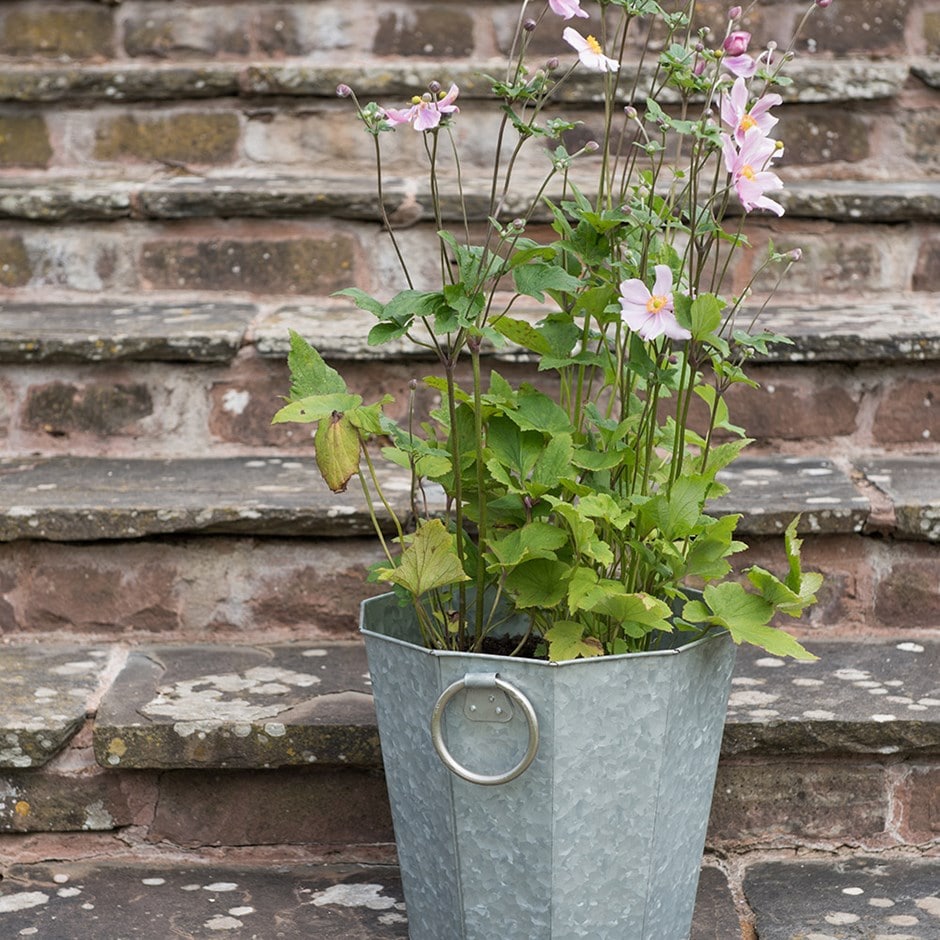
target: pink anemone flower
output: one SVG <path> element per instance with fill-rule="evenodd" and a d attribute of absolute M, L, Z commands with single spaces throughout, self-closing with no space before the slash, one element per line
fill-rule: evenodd
<path fill-rule="evenodd" d="M 619 70 L 620 63 L 604 55 L 601 45 L 594 36 L 584 37 L 570 26 L 563 31 L 563 39 L 578 52 L 580 62 L 586 67 L 594 71 L 607 72 L 615 72 Z"/>
<path fill-rule="evenodd" d="M 442 117 L 459 112 L 459 108 L 454 104 L 460 90 L 456 84 L 452 84 L 446 94 L 442 94 L 436 99 L 429 92 L 422 96 L 415 96 L 412 100 L 412 106 L 406 110 L 392 109 L 384 109 L 385 117 L 392 123 L 397 125 L 411 123 L 416 131 L 424 131 L 433 129 L 439 126 Z"/>
<path fill-rule="evenodd" d="M 574 17 L 588 18 L 589 14 L 580 8 L 580 0 L 548 0 L 548 4 L 552 12 L 566 20 L 570 19 Z"/>
<path fill-rule="evenodd" d="M 655 339 L 662 335 L 675 339 L 690 339 L 691 333 L 679 324 L 674 313 L 673 288 L 673 277 L 670 267 L 661 264 L 655 266 L 655 282 L 651 292 L 640 278 L 635 278 L 623 281 L 620 286 L 621 317 L 624 323 L 645 340 Z"/>
<path fill-rule="evenodd" d="M 733 186 L 746 213 L 756 209 L 766 209 L 781 217 L 784 213 L 784 207 L 764 194 L 783 190 L 783 184 L 779 177 L 768 168 L 775 155 L 779 153 L 776 141 L 761 135 L 749 135 L 738 150 L 729 134 L 721 134 L 722 150 L 727 171 L 731 174 Z"/>
<path fill-rule="evenodd" d="M 769 109 L 782 103 L 782 97 L 777 94 L 766 94 L 748 110 L 748 90 L 745 80 L 739 76 L 735 81 L 730 91 L 721 98 L 721 118 L 729 128 L 735 140 L 739 145 L 743 143 L 748 133 L 755 130 L 766 137 L 779 119 L 769 113 Z"/>

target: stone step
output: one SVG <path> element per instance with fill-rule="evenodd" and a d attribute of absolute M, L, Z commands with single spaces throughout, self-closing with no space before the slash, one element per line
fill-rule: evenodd
<path fill-rule="evenodd" d="M 153 937 L 153 930 L 175 929 L 192 938 L 227 937 L 262 938 L 275 922 L 281 940 L 407 940 L 407 915 L 397 871 L 393 865 L 318 865 L 290 860 L 265 864 L 169 861 L 158 857 L 152 860 L 58 861 L 10 866 L 0 890 L 0 923 L 9 936 L 39 936 L 47 940 L 99 940 L 103 936 Z M 751 860 L 743 872 L 743 887 L 712 860 L 703 866 L 690 940 L 728 940 L 749 934 L 765 940 L 839 940 L 848 936 L 930 940 L 938 935 L 940 862 L 929 858 L 895 858 L 873 855 L 851 859 L 816 859 L 805 861 Z"/>
<path fill-rule="evenodd" d="M 379 388 L 396 398 L 388 413 L 404 421 L 410 380 L 422 377 L 434 368 L 406 340 L 378 349 L 365 341 L 374 318 L 335 300 L 301 304 L 267 300 L 258 303 L 136 301 L 51 303 L 41 295 L 35 302 L 13 301 L 0 305 L 0 361 L 4 366 L 4 386 L 0 396 L 0 427 L 7 455 L 183 457 L 196 453 L 310 456 L 310 432 L 300 426 L 270 424 L 289 383 L 286 364 L 289 328 L 313 340 L 328 360 L 338 364 L 352 386 L 371 399 Z M 749 370 L 761 388 L 728 397 L 733 417 L 763 447 L 781 452 L 834 451 L 848 455 L 900 450 L 932 453 L 940 436 L 940 413 L 935 405 L 940 365 L 940 293 L 894 295 L 777 301 L 765 311 L 760 326 L 790 336 L 793 344 L 773 346 Z M 487 352 L 487 361 L 509 379 L 542 382 L 531 356 L 512 346 Z M 430 395 L 419 393 L 419 408 L 430 407 Z M 538 311 L 516 311 L 537 319 Z"/>
<path fill-rule="evenodd" d="M 0 719 L 0 839 L 4 839 L 0 916 L 28 908 L 25 897 L 4 906 L 3 897 L 30 892 L 28 865 L 55 858 L 60 875 L 84 864 L 124 857 L 123 868 L 152 867 L 143 877 L 190 884 L 167 874 L 176 868 L 266 861 L 268 872 L 296 862 L 394 863 L 393 838 L 362 644 L 311 641 L 266 645 L 8 645 L 0 648 L 0 680 L 8 706 Z M 736 665 L 708 836 L 706 861 L 727 871 L 760 918 L 772 918 L 777 906 L 770 871 L 780 880 L 817 870 L 828 885 L 825 863 L 862 880 L 831 882 L 835 888 L 862 888 L 866 897 L 893 898 L 902 917 L 905 897 L 875 878 L 892 872 L 891 856 L 909 863 L 938 843 L 940 780 L 940 641 L 901 631 L 890 638 L 863 642 L 817 639 L 808 642 L 818 661 L 796 663 L 741 648 Z M 847 911 L 862 915 L 857 891 L 845 891 L 845 908 L 810 892 L 782 923 Z M 728 885 L 715 872 L 707 876 L 711 915 Z M 879 856 L 883 870 L 854 867 L 853 860 L 868 853 Z M 241 883 L 240 878 L 211 875 L 198 884 Z M 56 912 L 36 898 L 33 914 Z M 781 865 L 798 853 L 801 867 Z M 87 873 L 69 878 L 79 888 Z"/>
<path fill-rule="evenodd" d="M 393 865 L 308 864 L 299 859 L 267 863 L 191 862 L 167 861 L 158 857 L 149 862 L 135 858 L 126 860 L 53 862 L 10 866 L 0 889 L 0 925 L 8 936 L 39 936 L 47 940 L 99 940 L 103 937 L 155 937 L 154 931 L 174 930 L 196 940 L 219 936 L 265 939 L 276 936 L 282 940 L 408 940 L 407 916 L 398 871 Z M 740 927 L 727 876 L 712 863 L 703 866 L 690 940 L 737 937 Z"/>
<path fill-rule="evenodd" d="M 356 222 L 382 222 L 373 179 L 365 169 L 357 176 L 339 176 L 324 172 L 308 175 L 251 172 L 234 175 L 215 172 L 130 180 L 123 178 L 67 178 L 59 176 L 3 177 L 0 181 L 0 218 L 30 222 L 70 222 L 171 221 L 193 219 L 243 219 L 328 218 Z M 789 179 L 779 198 L 789 217 L 852 224 L 864 223 L 933 222 L 940 220 L 940 183 L 936 179 L 882 180 L 858 179 L 799 179 Z M 432 223 L 427 181 L 420 177 L 405 178 L 397 175 L 385 181 L 386 210 L 391 214 L 407 199 L 414 198 L 425 209 L 413 221 Z M 463 204 L 470 222 L 484 222 L 491 214 L 487 179 L 467 177 L 463 179 Z M 444 193 L 440 204 L 445 222 L 463 219 L 461 205 Z M 516 202 L 506 201 L 502 214 L 508 219 L 526 210 L 522 194 Z M 532 214 L 532 221 L 544 224 L 552 219 L 546 207 L 537 207 Z M 520 194 L 536 190 L 536 180 L 532 187 L 519 185 Z M 550 190 L 547 195 L 555 199 L 562 194 Z"/>
<path fill-rule="evenodd" d="M 319 537 L 372 535 L 373 531 L 367 504 L 355 486 L 343 495 L 331 494 L 310 460 L 240 458 L 126 459 L 83 457 L 0 457 L 0 542 L 37 539 L 70 542 L 192 534 Z M 869 459 L 848 471 L 825 459 L 769 456 L 740 459 L 720 476 L 732 491 L 712 504 L 715 512 L 741 512 L 744 517 L 738 530 L 744 535 L 779 535 L 796 514 L 803 513 L 803 530 L 841 534 L 861 532 L 872 518 L 872 505 L 865 488 L 882 486 L 893 503 L 893 537 L 940 540 L 936 526 L 937 494 L 930 491 L 938 461 L 932 456 Z M 380 471 L 389 502 L 401 519 L 409 518 L 409 483 L 395 467 Z M 394 531 L 386 511 L 377 508 L 379 524 L 387 531 Z M 432 509 L 437 505 L 433 491 L 428 493 Z"/>
<path fill-rule="evenodd" d="M 173 635 L 190 641 L 198 636 L 235 637 L 260 629 L 285 638 L 350 634 L 359 601 L 377 589 L 365 581 L 365 569 L 381 556 L 362 497 L 353 489 L 342 498 L 328 492 L 309 460 L 241 457 L 168 460 L 59 457 L 53 458 L 5 458 L 0 464 L 0 557 L 3 563 L 0 627 L 10 636 L 60 635 L 70 631 L 88 637 Z M 806 565 L 828 577 L 808 626 L 846 635 L 863 636 L 899 629 L 935 627 L 940 617 L 937 456 L 867 456 L 851 465 L 816 458 L 759 456 L 741 459 L 726 473 L 730 493 L 715 504 L 714 511 L 742 513 L 739 531 L 752 547 L 742 560 L 778 570 L 784 565 L 780 536 L 786 525 L 800 513 Z M 389 500 L 407 518 L 408 494 L 405 480 L 390 475 Z"/>
<path fill-rule="evenodd" d="M 325 65 L 315 62 L 256 62 L 249 64 L 212 60 L 166 65 L 140 63 L 27 66 L 8 64 L 0 78 L 0 168 L 56 178 L 67 173 L 144 180 L 160 172 L 197 176 L 207 172 L 273 170 L 296 175 L 327 174 L 339 167 L 371 179 L 374 154 L 372 139 L 360 129 L 350 102 L 336 99 L 336 84 L 350 82 L 364 102 L 376 98 L 385 108 L 404 104 L 434 80 L 459 84 L 461 113 L 455 130 L 464 170 L 489 173 L 501 114 L 491 101 L 483 73 L 500 73 L 505 65 L 493 60 L 453 63 L 437 59 L 396 57 L 377 64 Z M 781 90 L 786 102 L 779 110 L 779 134 L 787 146 L 783 166 L 797 176 L 930 180 L 936 173 L 937 100 L 929 59 L 892 57 L 878 60 L 808 58 L 792 62 L 793 85 Z M 580 122 L 577 144 L 603 135 L 600 78 L 575 74 L 557 95 L 567 119 Z M 383 164 L 390 175 L 414 175 L 416 167 L 427 166 L 421 136 L 405 129 L 382 137 Z M 97 201 L 95 212 L 121 212 L 120 190 Z M 547 164 L 539 147 L 528 147 L 539 158 L 529 162 L 541 172 Z M 642 103 L 644 74 L 635 101 Z M 620 97 L 627 103 L 629 82 Z"/>
<path fill-rule="evenodd" d="M 342 220 L 325 215 L 227 219 L 208 215 L 198 218 L 171 220 L 119 220 L 49 225 L 34 221 L 11 221 L 0 236 L 0 284 L 16 297 L 60 293 L 64 299 L 96 300 L 103 296 L 138 302 L 144 294 L 162 294 L 164 300 L 182 307 L 200 298 L 207 301 L 314 300 L 353 286 L 372 294 L 386 294 L 405 282 L 393 244 L 377 221 Z M 739 251 L 727 274 L 727 284 L 752 283 L 758 294 L 775 289 L 780 271 L 762 267 L 771 243 L 778 251 L 802 250 L 802 259 L 787 276 L 786 289 L 816 304 L 829 294 L 897 294 L 937 292 L 940 245 L 933 222 L 830 221 L 816 218 L 771 219 L 751 217 L 744 228 L 754 251 Z M 432 226 L 421 223 L 397 234 L 417 289 L 432 289 L 440 283 L 435 263 L 441 245 Z M 886 211 L 893 216 L 899 205 L 889 198 Z M 851 215 L 854 196 L 843 201 Z M 544 232 L 541 226 L 532 226 L 533 237 Z"/>

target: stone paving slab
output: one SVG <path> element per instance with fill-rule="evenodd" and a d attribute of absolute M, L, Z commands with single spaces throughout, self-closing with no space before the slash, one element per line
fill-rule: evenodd
<path fill-rule="evenodd" d="M 719 481 L 727 485 L 732 492 L 709 505 L 711 514 L 743 513 L 746 524 L 743 519 L 738 531 L 747 535 L 780 535 L 798 514 L 802 514 L 799 530 L 805 533 L 845 533 L 861 531 L 870 513 L 870 503 L 867 497 L 861 494 L 848 476 L 827 459 L 796 457 L 757 458 L 742 457 L 718 474 Z"/>
<path fill-rule="evenodd" d="M 99 688 L 109 657 L 108 650 L 74 646 L 50 648 L 36 646 L 0 647 L 0 768 L 29 768 L 43 765 L 62 748 L 81 727 L 92 708 L 91 701 Z M 0 789 L 0 807 L 7 798 Z"/>
<path fill-rule="evenodd" d="M 135 649 L 101 704 L 94 732 L 96 758 L 106 768 L 236 768 L 321 764 L 379 767 L 381 760 L 363 646 L 356 642 L 258 647 L 202 646 L 164 646 Z M 780 659 L 749 647 L 739 649 L 723 742 L 723 757 L 768 754 L 862 754 L 899 757 L 940 753 L 940 641 L 806 642 L 819 659 L 811 663 Z"/>
<path fill-rule="evenodd" d="M 374 534 L 366 505 L 355 481 L 344 496 L 333 495 L 322 482 L 312 460 L 272 458 L 205 458 L 134 460 L 86 457 L 0 458 L 0 541 L 34 538 L 61 541 L 140 538 L 161 534 L 180 533 L 312 536 L 354 536 Z M 763 457 L 741 459 L 721 475 L 733 492 L 712 504 L 715 512 L 744 514 L 738 530 L 743 535 L 779 535 L 797 514 L 803 513 L 802 532 L 842 534 L 860 531 L 868 517 L 869 503 L 846 474 L 824 459 Z M 388 465 L 379 467 L 388 498 L 402 519 L 409 517 L 409 483 L 403 473 Z M 382 524 L 391 530 L 390 521 L 383 515 Z"/>
<path fill-rule="evenodd" d="M 748 646 L 738 650 L 722 750 L 724 756 L 758 753 L 848 753 L 907 756 L 922 753 L 940 753 L 940 640 L 818 641 L 808 638 L 803 643 L 819 657 L 812 662 L 778 658 Z"/>
<path fill-rule="evenodd" d="M 13 303 L 0 306 L 0 362 L 70 362 L 143 361 L 231 362 L 243 345 L 247 328 L 257 312 L 253 305 L 208 303 L 187 306 L 158 304 L 109 305 L 101 304 L 43 304 Z"/>
<path fill-rule="evenodd" d="M 199 99 L 218 97 L 279 95 L 334 98 L 338 83 L 350 81 L 349 65 L 310 65 L 305 63 L 243 64 L 214 62 L 194 65 L 114 64 L 51 65 L 29 66 L 8 63 L 0 74 L 0 101 L 47 102 L 80 99 L 109 101 L 149 101 Z M 889 98 L 900 93 L 911 70 L 908 62 L 860 58 L 835 61 L 796 59 L 787 70 L 794 84 L 780 90 L 786 99 L 808 103 Z M 433 60 L 425 64 L 412 57 L 356 69 L 356 89 L 361 99 L 385 96 L 411 96 L 415 90 L 440 77 L 440 64 Z M 460 86 L 462 99 L 468 100 L 492 94 L 481 73 L 498 74 L 505 60 L 453 62 L 448 65 L 448 76 Z M 577 75 L 564 84 L 562 101 L 598 100 L 601 79 Z"/>
<path fill-rule="evenodd" d="M 354 482 L 345 498 L 331 493 L 323 483 L 312 460 L 286 460 L 279 458 L 220 458 L 165 460 L 60 457 L 48 458 L 0 458 L 0 541 L 33 538 L 62 541 L 140 538 L 159 534 L 179 533 L 317 536 L 331 535 L 344 536 L 373 535 L 373 528 L 364 501 Z M 407 481 L 391 473 L 386 476 L 389 500 L 406 519 L 410 500 Z"/>
<path fill-rule="evenodd" d="M 12 868 L 0 884 L 0 936 L 11 938 L 35 936 L 39 940 L 158 940 L 175 937 L 203 940 L 222 937 L 243 940 L 407 940 L 407 925 L 398 870 L 387 866 L 270 865 L 263 867 L 242 867 L 229 864 L 194 866 L 134 862 L 97 864 L 76 862 Z"/>
<path fill-rule="evenodd" d="M 934 542 L 940 541 L 940 458 L 934 457 L 915 458 L 885 458 L 866 461 L 860 467 L 870 481 L 887 495 L 893 504 L 895 516 L 896 534 L 903 538 L 924 539 Z"/>
<path fill-rule="evenodd" d="M 123 219 L 179 219 L 229 217 L 252 218 L 278 218 L 290 216 L 321 216 L 375 222 L 380 218 L 377 198 L 368 173 L 354 176 L 227 175 L 185 176 L 150 181 L 59 179 L 40 181 L 33 179 L 0 179 L 0 218 L 42 221 L 113 221 Z M 790 180 L 779 197 L 789 216 L 849 222 L 891 223 L 940 219 L 940 183 L 928 180 L 893 181 L 875 180 L 808 181 Z M 460 220 L 465 210 L 470 221 L 485 221 L 489 208 L 488 181 L 466 177 L 460 196 L 444 193 L 439 198 L 443 219 Z M 431 205 L 422 181 L 389 178 L 383 186 L 389 207 L 395 207 L 408 196 L 416 196 L 419 205 Z M 539 206 L 530 215 L 527 195 L 538 187 L 518 185 L 519 201 L 510 196 L 503 206 L 507 214 L 529 214 L 533 222 L 550 222 L 549 209 Z M 433 217 L 427 213 L 423 221 L 433 224 Z M 556 201 L 562 192 L 546 194 Z M 740 211 L 730 207 L 729 214 Z"/>
<path fill-rule="evenodd" d="M 309 764 L 363 766 L 377 766 L 380 762 L 370 684 L 362 646 L 356 642 L 262 647 L 202 646 L 154 646 L 131 651 L 127 663 L 101 702 L 94 730 L 95 757 L 102 766 L 114 768 L 261 768 Z"/>
<path fill-rule="evenodd" d="M 880 858 L 858 858 L 845 860 L 775 862 L 756 865 L 747 870 L 744 883 L 746 899 L 756 914 L 757 934 L 761 940 L 936 940 L 940 937 L 940 858 L 920 860 L 892 860 Z"/>
<path fill-rule="evenodd" d="M 136 861 L 105 863 L 76 862 L 14 867 L 0 884 L 0 935 L 11 938 L 33 936 L 43 940 L 155 940 L 166 937 L 206 940 L 222 936 L 245 940 L 407 940 L 407 918 L 398 871 L 390 866 L 273 864 L 261 868 L 229 865 L 180 866 Z M 691 940 L 736 940 L 740 929 L 726 878 L 718 869 L 703 867 Z M 493 939 L 505 936 L 495 925 Z"/>
<path fill-rule="evenodd" d="M 759 362 L 811 363 L 818 362 L 891 362 L 934 361 L 940 359 L 940 298 L 926 291 L 902 296 L 890 294 L 861 301 L 853 299 L 842 302 L 812 303 L 808 297 L 798 304 L 779 302 L 768 306 L 759 321 L 762 328 L 787 335 L 794 344 L 771 346 L 767 354 L 759 356 Z M 328 361 L 361 361 L 385 358 L 427 358 L 428 354 L 405 339 L 379 347 L 369 346 L 366 339 L 375 317 L 343 303 L 325 299 L 316 305 L 288 305 L 258 317 L 253 329 L 256 352 L 263 357 L 284 359 L 289 351 L 289 328 L 316 339 L 317 347 Z M 531 357 L 518 347 L 508 345 L 499 350 L 487 350 L 497 358 L 524 361 Z M 545 313 L 535 309 L 528 311 L 517 310 L 517 315 L 537 321 Z"/>

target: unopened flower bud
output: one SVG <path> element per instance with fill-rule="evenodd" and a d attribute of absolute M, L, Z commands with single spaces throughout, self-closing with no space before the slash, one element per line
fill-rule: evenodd
<path fill-rule="evenodd" d="M 732 31 L 723 42 L 723 49 L 729 56 L 738 56 L 742 55 L 746 52 L 751 39 L 751 32 L 743 31 Z"/>
<path fill-rule="evenodd" d="M 802 250 L 799 248 L 795 248 L 788 252 L 788 256 L 791 261 L 796 262 L 801 260 L 802 254 Z"/>
<path fill-rule="evenodd" d="M 535 30 L 537 26 L 537 21 L 531 18 L 527 18 L 523 24 L 523 29 L 528 32 L 531 32 Z"/>
<path fill-rule="evenodd" d="M 816 6 L 823 8 L 830 6 L 832 0 L 815 0 Z"/>
<path fill-rule="evenodd" d="M 431 81 L 428 85 L 429 92 L 433 95 L 439 94 L 441 90 L 441 84 L 437 81 Z"/>
<path fill-rule="evenodd" d="M 345 98 L 352 96 L 352 90 L 350 86 L 344 83 L 340 83 L 336 88 L 336 94 L 338 97 Z"/>
<path fill-rule="evenodd" d="M 560 64 L 558 57 L 552 57 L 546 62 L 545 67 L 548 72 L 552 72 L 558 69 Z"/>
<path fill-rule="evenodd" d="M 733 6 L 728 12 L 728 16 L 729 20 L 736 20 L 741 17 L 743 11 L 741 6 Z"/>
<path fill-rule="evenodd" d="M 778 47 L 778 42 L 772 40 L 767 43 L 767 48 L 770 53 L 774 52 Z"/>
<path fill-rule="evenodd" d="M 588 140 L 584 145 L 584 151 L 590 153 L 596 152 L 601 148 L 598 142 L 594 140 Z"/>
<path fill-rule="evenodd" d="M 525 229 L 525 220 L 521 218 L 517 218 L 512 221 L 511 225 L 513 229 L 520 232 Z"/>
<path fill-rule="evenodd" d="M 409 382 L 409 390 L 414 391 L 418 388 L 418 383 L 416 379 L 412 378 Z"/>
<path fill-rule="evenodd" d="M 631 105 L 627 105 L 624 109 L 625 114 L 628 119 L 633 120 L 637 118 L 638 112 L 636 108 Z"/>

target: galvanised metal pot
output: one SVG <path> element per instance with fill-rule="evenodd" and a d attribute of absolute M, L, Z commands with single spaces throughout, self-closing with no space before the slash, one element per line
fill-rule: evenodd
<path fill-rule="evenodd" d="M 426 650 L 422 645 L 412 611 L 390 594 L 364 601 L 361 614 L 412 940 L 685 940 L 689 935 L 736 648 L 727 633 L 718 633 L 676 649 L 557 663 L 536 660 Z"/>

